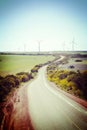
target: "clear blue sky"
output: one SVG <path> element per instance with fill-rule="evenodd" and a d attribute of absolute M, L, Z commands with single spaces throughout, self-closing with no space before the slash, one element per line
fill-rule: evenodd
<path fill-rule="evenodd" d="M 87 50 L 87 0 L 0 0 L 0 51 L 23 51 L 25 47 L 25 51 L 38 51 L 38 41 L 42 42 L 41 43 L 41 51 L 63 50 L 63 49 L 67 50 L 71 50 L 72 48 L 72 44 L 71 44 L 74 37 L 75 47 L 74 45 L 75 50 Z"/>

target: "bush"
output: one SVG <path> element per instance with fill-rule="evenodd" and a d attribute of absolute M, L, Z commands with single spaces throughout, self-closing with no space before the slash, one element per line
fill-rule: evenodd
<path fill-rule="evenodd" d="M 74 71 L 69 71 L 68 73 L 69 75 L 76 74 L 76 72 Z"/>
<path fill-rule="evenodd" d="M 28 72 L 21 72 L 16 74 L 20 80 L 20 82 L 26 82 L 33 78 L 32 73 L 29 74 Z"/>
<path fill-rule="evenodd" d="M 0 80 L 3 80 L 4 79 L 1 75 L 0 78 Z"/>
<path fill-rule="evenodd" d="M 34 78 L 32 73 L 29 74 L 29 79 L 33 79 Z"/>
<path fill-rule="evenodd" d="M 82 62 L 82 60 L 78 59 L 76 60 L 74 61 L 76 62 Z"/>
<path fill-rule="evenodd" d="M 68 82 L 68 90 L 67 88 L 68 91 L 71 90 L 74 92 L 76 90 L 77 90 L 76 84 L 73 82 Z"/>
<path fill-rule="evenodd" d="M 12 82 L 13 80 L 14 84 L 13 87 L 17 87 L 20 83 L 20 81 L 18 77 L 13 75 L 8 75 L 4 78 L 7 80 L 11 81 Z"/>
<path fill-rule="evenodd" d="M 73 82 L 75 78 L 75 74 L 72 74 L 67 76 L 67 81 L 70 82 L 72 81 Z"/>
<path fill-rule="evenodd" d="M 65 79 L 67 76 L 67 74 L 60 74 L 59 77 L 60 80 Z"/>
<path fill-rule="evenodd" d="M 73 93 L 77 96 L 81 97 L 85 97 L 83 98 L 87 99 L 87 71 L 84 71 L 82 74 L 78 69 L 77 72 L 73 71 L 61 70 L 54 69 L 56 70 L 52 70 L 52 66 L 48 66 L 47 71 L 48 79 L 56 84 L 57 86 L 60 85 L 61 89 L 67 90 L 68 92 Z M 54 68 L 54 65 L 53 66 Z"/>
<path fill-rule="evenodd" d="M 83 97 L 83 92 L 81 90 L 77 89 L 74 93 L 75 95 L 79 97 Z"/>
<path fill-rule="evenodd" d="M 68 84 L 67 80 L 65 79 L 62 80 L 61 79 L 59 84 L 61 85 L 61 88 L 67 90 Z"/>
<path fill-rule="evenodd" d="M 27 72 L 19 72 L 21 73 L 17 73 L 15 77 L 15 75 L 8 75 L 5 77 L 0 76 L 0 102 L 2 102 L 11 91 L 13 88 L 18 87 L 21 82 L 26 82 L 33 78 L 33 74 L 31 72 L 30 74 Z M 38 72 L 38 70 L 42 65 L 41 63 L 40 65 L 36 65 L 31 71 L 32 72 Z"/>
<path fill-rule="evenodd" d="M 70 65 L 69 68 L 71 69 L 76 68 L 72 65 Z"/>
<path fill-rule="evenodd" d="M 8 88 L 8 89 L 12 89 L 10 88 L 15 87 L 15 83 L 13 79 L 9 78 L 6 79 L 5 77 L 5 79 L 1 81 L 1 85 Z"/>
<path fill-rule="evenodd" d="M 9 92 L 10 92 L 11 88 L 12 87 L 8 88 L 6 85 L 5 87 L 2 81 L 0 83 L 0 102 L 2 102 L 6 97 Z"/>
<path fill-rule="evenodd" d="M 36 66 L 32 69 L 31 70 L 32 73 L 37 73 L 39 68 Z"/>
<path fill-rule="evenodd" d="M 20 75 L 21 82 L 27 82 L 29 79 L 27 75 Z"/>
<path fill-rule="evenodd" d="M 3 80 L 0 80 L 0 102 L 2 102 L 13 88 L 18 87 L 19 83 L 20 84 L 19 80 L 16 76 L 12 75 L 8 75 L 4 78 L 0 78 Z"/>

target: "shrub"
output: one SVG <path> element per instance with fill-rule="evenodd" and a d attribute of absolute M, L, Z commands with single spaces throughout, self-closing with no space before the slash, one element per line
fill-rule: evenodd
<path fill-rule="evenodd" d="M 0 96 L 3 92 L 3 94 L 8 94 L 10 92 L 10 88 L 9 90 L 8 88 L 4 86 L 0 83 Z"/>
<path fill-rule="evenodd" d="M 70 65 L 69 68 L 71 69 L 76 68 L 72 65 Z"/>
<path fill-rule="evenodd" d="M 20 80 L 20 82 L 26 82 L 31 79 L 33 78 L 33 76 L 31 72 L 30 74 L 27 72 L 21 72 L 16 74 Z"/>
<path fill-rule="evenodd" d="M 60 80 L 65 79 L 67 76 L 67 74 L 60 74 L 59 77 Z"/>
<path fill-rule="evenodd" d="M 21 75 L 21 81 L 23 82 L 27 82 L 29 79 L 27 75 Z"/>
<path fill-rule="evenodd" d="M 29 80 L 28 75 L 24 74 L 20 75 L 17 75 L 20 81 L 21 82 L 25 82 Z"/>
<path fill-rule="evenodd" d="M 38 67 L 37 69 L 36 67 L 32 69 L 31 72 L 33 73 L 38 72 Z"/>
<path fill-rule="evenodd" d="M 68 83 L 66 79 L 60 80 L 60 83 L 59 84 L 61 85 L 62 89 L 67 89 L 68 85 L 67 86 Z"/>
<path fill-rule="evenodd" d="M 20 83 L 20 81 L 17 76 L 11 75 L 7 75 L 4 80 L 7 81 L 9 81 L 9 84 L 13 84 L 12 87 L 17 87 Z"/>
<path fill-rule="evenodd" d="M 15 77 L 15 75 L 8 75 L 5 77 L 0 76 L 0 102 L 2 102 L 13 88 L 18 87 L 21 82 L 26 82 L 33 78 L 33 74 L 32 73 L 24 72 L 19 72 L 21 73 L 17 73 Z M 32 72 L 38 72 L 38 70 L 42 65 L 41 63 L 40 65 L 36 65 L 31 71 Z"/>
<path fill-rule="evenodd" d="M 83 97 L 83 92 L 81 90 L 77 89 L 74 93 L 75 95 L 79 97 Z"/>
<path fill-rule="evenodd" d="M 82 62 L 82 60 L 78 59 L 76 60 L 74 61 L 76 62 Z"/>
<path fill-rule="evenodd" d="M 34 78 L 31 72 L 28 76 L 29 79 L 33 79 Z"/>
<path fill-rule="evenodd" d="M 4 79 L 1 75 L 0 78 L 0 80 L 3 80 Z"/>
<path fill-rule="evenodd" d="M 9 88 L 5 86 L 4 85 L 2 81 L 0 83 L 0 102 L 2 102 L 6 97 L 9 92 L 10 92 L 11 88 Z"/>
<path fill-rule="evenodd" d="M 15 87 L 15 82 L 11 79 L 7 78 L 9 79 L 4 78 L 6 79 L 2 80 L 1 85 L 8 88 L 8 89 L 12 89 L 10 88 Z"/>
<path fill-rule="evenodd" d="M 73 82 L 75 78 L 75 74 L 72 74 L 67 76 L 67 81 L 70 82 L 72 81 Z"/>
<path fill-rule="evenodd" d="M 31 73 L 37 73 L 39 69 L 42 65 L 41 63 L 40 65 L 36 65 L 32 70 L 31 68 Z"/>
<path fill-rule="evenodd" d="M 69 75 L 76 74 L 76 72 L 74 71 L 69 71 L 68 73 Z"/>
<path fill-rule="evenodd" d="M 77 90 L 76 84 L 73 82 L 68 82 L 67 86 L 68 84 L 68 90 L 67 88 L 68 91 L 71 90 L 74 92 L 76 90 Z"/>
<path fill-rule="evenodd" d="M 19 85 L 20 83 L 20 81 L 18 77 L 13 75 L 10 75 L 6 77 L 7 79 L 7 77 L 13 79 L 15 83 L 15 87 Z"/>
<path fill-rule="evenodd" d="M 82 74 L 78 69 L 77 72 L 73 71 L 61 70 L 54 69 L 56 70 L 52 70 L 52 66 L 49 66 L 47 69 L 48 79 L 53 82 L 58 86 L 58 84 L 61 88 L 62 89 L 63 89 L 70 92 L 70 93 L 74 93 L 76 96 L 83 97 L 86 99 L 87 99 L 87 71 L 84 71 Z"/>

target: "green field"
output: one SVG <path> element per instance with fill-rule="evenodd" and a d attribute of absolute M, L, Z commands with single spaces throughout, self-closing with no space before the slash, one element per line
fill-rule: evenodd
<path fill-rule="evenodd" d="M 55 58 L 52 56 L 45 56 L 35 55 L 37 56 L 30 55 L 32 56 L 26 55 L 0 55 L 0 75 L 4 76 L 8 74 L 15 74 L 19 72 L 25 71 L 26 73 L 26 71 L 29 72 L 35 65 L 47 62 L 48 61 L 52 60 Z"/>

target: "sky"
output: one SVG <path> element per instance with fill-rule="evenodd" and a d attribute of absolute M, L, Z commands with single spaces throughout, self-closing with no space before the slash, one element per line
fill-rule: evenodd
<path fill-rule="evenodd" d="M 48 51 L 69 50 L 87 50 L 87 0 L 0 0 L 0 50 L 1 52 L 6 51 L 20 51 L 18 52 L 25 51 L 29 51 L 27 52 L 35 51 L 39 51 L 39 42 L 40 44 L 40 51 Z"/>

